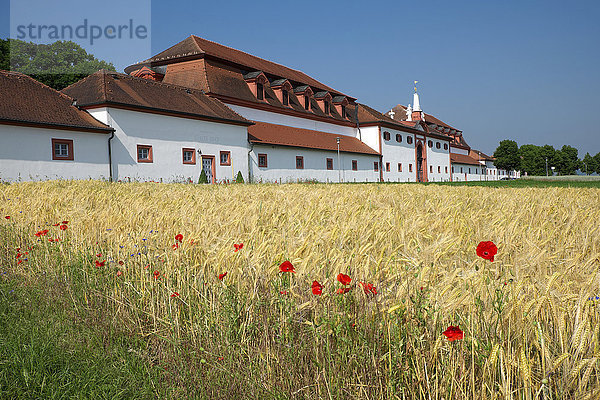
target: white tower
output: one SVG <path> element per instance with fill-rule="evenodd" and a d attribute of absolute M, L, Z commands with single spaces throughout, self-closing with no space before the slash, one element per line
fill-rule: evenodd
<path fill-rule="evenodd" d="M 413 103 L 412 118 L 409 120 L 424 120 L 424 116 L 421 108 L 420 105 L 419 94 L 418 96 L 416 84 L 418 83 L 418 81 L 414 81 L 414 86 Z"/>

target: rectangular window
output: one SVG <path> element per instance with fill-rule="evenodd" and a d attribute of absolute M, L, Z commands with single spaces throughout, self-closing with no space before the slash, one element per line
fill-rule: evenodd
<path fill-rule="evenodd" d="M 469 172 L 467 173 L 471 174 L 471 168 L 468 168 L 468 169 Z"/>
<path fill-rule="evenodd" d="M 402 163 L 398 163 L 398 172 L 402 172 Z"/>
<path fill-rule="evenodd" d="M 296 169 L 304 169 L 304 165 L 303 156 L 296 156 Z"/>
<path fill-rule="evenodd" d="M 379 164 L 378 162 L 374 162 L 374 171 L 377 172 L 379 171 Z"/>
<path fill-rule="evenodd" d="M 445 170 L 446 175 L 448 172 L 448 168 L 446 165 Z"/>
<path fill-rule="evenodd" d="M 345 119 L 346 117 L 346 108 L 343 104 L 341 107 L 342 118 Z"/>
<path fill-rule="evenodd" d="M 327 170 L 333 170 L 333 159 L 331 158 L 327 158 L 326 160 L 326 164 Z"/>
<path fill-rule="evenodd" d="M 433 166 L 430 166 L 430 173 L 433 173 Z"/>
<path fill-rule="evenodd" d="M 229 151 L 221 151 L 220 154 L 220 165 L 223 166 L 230 166 L 231 164 L 231 155 Z"/>
<path fill-rule="evenodd" d="M 196 164 L 195 153 L 195 149 L 191 148 L 183 148 L 182 150 L 183 160 L 183 164 Z"/>
<path fill-rule="evenodd" d="M 438 166 L 437 170 L 438 168 L 438 173 L 441 173 L 441 166 Z"/>
<path fill-rule="evenodd" d="M 324 101 L 324 112 L 325 114 L 329 114 L 330 113 L 329 104 L 327 101 Z"/>
<path fill-rule="evenodd" d="M 390 163 L 388 162 L 386 162 L 386 172 L 390 172 Z"/>
<path fill-rule="evenodd" d="M 73 145 L 73 140 L 65 139 L 51 139 L 52 147 L 52 160 L 74 160 Z"/>
<path fill-rule="evenodd" d="M 352 169 L 353 171 L 357 171 L 357 160 L 352 160 Z"/>
<path fill-rule="evenodd" d="M 267 167 L 267 154 L 260 154 L 259 152 L 258 157 L 258 166 L 261 167 Z"/>
<path fill-rule="evenodd" d="M 414 165 L 410 164 L 409 165 L 409 172 L 412 172 L 413 168 L 411 167 Z"/>
<path fill-rule="evenodd" d="M 288 106 L 289 104 L 289 96 L 287 90 L 283 90 L 282 93 L 283 104 L 284 106 Z"/>
<path fill-rule="evenodd" d="M 152 146 L 146 145 L 137 145 L 137 159 L 138 163 L 152 163 L 153 161 L 153 157 Z"/>
<path fill-rule="evenodd" d="M 264 87 L 262 83 L 258 83 L 257 81 L 257 93 L 256 95 L 258 100 L 263 100 L 264 98 Z"/>
<path fill-rule="evenodd" d="M 463 167 L 460 168 L 460 173 L 463 173 Z"/>
<path fill-rule="evenodd" d="M 305 94 L 304 99 L 304 106 L 305 110 L 309 110 L 310 106 L 310 101 L 309 96 L 306 96 Z"/>

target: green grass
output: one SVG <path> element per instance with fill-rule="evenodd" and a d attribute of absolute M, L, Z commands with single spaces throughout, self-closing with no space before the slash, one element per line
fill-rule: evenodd
<path fill-rule="evenodd" d="M 445 185 L 454 186 L 477 186 L 497 188 L 546 188 L 553 187 L 576 188 L 600 188 L 600 180 L 592 181 L 560 180 L 545 180 L 523 179 L 515 179 L 517 180 L 493 181 L 483 181 L 461 182 L 432 182 L 427 184 Z"/>
<path fill-rule="evenodd" d="M 161 397 L 160 385 L 161 369 L 152 366 L 138 354 L 146 352 L 146 346 L 142 340 L 124 335 L 98 320 L 91 324 L 88 315 L 79 317 L 66 291 L 59 282 L 42 277 L 36 282 L 26 281 L 9 273 L 3 273 L 0 279 L 0 399 L 148 399 Z"/>

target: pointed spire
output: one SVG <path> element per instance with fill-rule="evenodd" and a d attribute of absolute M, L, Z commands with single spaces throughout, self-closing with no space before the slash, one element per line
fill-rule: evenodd
<path fill-rule="evenodd" d="M 413 106 L 413 111 L 422 111 L 420 107 L 420 105 L 419 96 L 417 92 L 417 88 L 416 83 L 417 85 L 418 81 L 414 81 L 414 87 L 413 102 L 414 108 Z"/>

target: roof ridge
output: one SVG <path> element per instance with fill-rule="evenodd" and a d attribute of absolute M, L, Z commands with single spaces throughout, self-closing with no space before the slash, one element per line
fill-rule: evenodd
<path fill-rule="evenodd" d="M 218 46 L 220 46 L 246 55 L 277 66 L 303 75 L 307 78 L 311 79 L 317 82 L 322 85 L 321 90 L 329 91 L 337 94 L 338 95 L 342 95 L 353 98 L 353 97 L 347 95 L 326 85 L 314 78 L 313 78 L 301 70 L 289 67 L 280 63 L 269 60 L 232 47 L 207 39 L 192 34 L 191 37 L 209 42 Z M 201 48 L 197 42 L 196 43 L 201 51 L 206 55 L 206 51 Z M 298 82 L 303 85 L 314 86 L 303 81 L 304 82 Z M 290 80 L 290 78 L 283 76 L 280 77 Z M 228 60 L 231 62 L 235 62 L 234 60 Z M 269 74 L 276 75 L 271 73 Z"/>
<path fill-rule="evenodd" d="M 305 73 L 299 70 L 285 66 L 285 65 L 272 61 L 266 59 L 249 53 L 242 50 L 236 49 L 232 47 L 207 39 L 200 37 L 196 35 L 191 35 L 192 37 L 206 41 L 217 45 L 223 47 L 239 52 L 244 54 L 267 62 L 273 64 L 275 64 L 281 67 L 306 75 Z M 199 48 L 205 53 L 206 53 L 203 49 Z M 288 79 L 289 81 L 289 78 L 283 77 L 282 78 Z M 198 44 L 197 41 L 196 44 Z"/>

